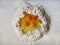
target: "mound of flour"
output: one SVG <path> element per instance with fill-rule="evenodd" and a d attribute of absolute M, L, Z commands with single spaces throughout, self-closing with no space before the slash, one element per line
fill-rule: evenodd
<path fill-rule="evenodd" d="M 12 23 L 15 30 L 15 31 L 21 40 L 26 41 L 35 41 L 39 39 L 45 34 L 49 31 L 50 22 L 50 18 L 46 13 L 43 7 L 41 5 L 40 7 L 38 6 L 32 5 L 27 3 L 23 3 L 16 12 L 14 17 L 13 18 Z M 30 32 L 27 34 L 23 34 L 22 31 L 23 28 L 19 26 L 18 22 L 20 18 L 24 17 L 23 11 L 25 11 L 31 14 L 38 15 L 39 16 L 39 20 L 40 19 L 44 22 L 40 25 L 42 25 L 41 29 L 37 29 L 32 32 Z"/>

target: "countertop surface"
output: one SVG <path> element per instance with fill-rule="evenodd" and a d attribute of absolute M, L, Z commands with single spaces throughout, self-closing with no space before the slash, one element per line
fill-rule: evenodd
<path fill-rule="evenodd" d="M 26 43 L 24 43 L 20 41 L 13 28 L 12 23 L 12 19 L 15 13 L 20 6 L 20 4 L 21 0 L 0 0 L 0 45 L 29 45 Z M 40 41 L 32 45 L 60 45 L 60 0 L 34 0 L 36 1 L 32 0 L 34 1 L 30 0 L 29 1 L 27 0 L 23 0 L 26 2 L 30 3 L 34 5 L 43 5 L 43 6 L 48 14 L 51 18 L 51 24 L 50 31 L 47 33 L 49 34 L 46 34 L 43 38 L 42 37 Z"/>

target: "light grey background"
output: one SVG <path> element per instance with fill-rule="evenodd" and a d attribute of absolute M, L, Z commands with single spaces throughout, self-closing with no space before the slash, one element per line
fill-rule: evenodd
<path fill-rule="evenodd" d="M 18 7 L 19 9 L 20 3 L 22 1 L 18 0 L 0 0 L 0 45 L 28 45 L 28 44 L 21 42 L 18 37 L 14 31 L 12 24 L 12 20 L 13 16 L 17 9 Z M 35 45 L 60 45 L 60 0 L 39 0 L 33 1 L 31 0 L 27 1 L 29 0 L 25 0 L 25 2 L 28 2 L 35 5 L 43 5 L 43 7 L 44 7 L 46 11 L 49 15 L 51 18 L 51 27 L 49 33 L 43 37 L 40 41 L 34 44 Z"/>

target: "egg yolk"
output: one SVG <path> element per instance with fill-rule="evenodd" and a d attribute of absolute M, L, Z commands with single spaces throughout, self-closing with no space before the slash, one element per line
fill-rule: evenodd
<path fill-rule="evenodd" d="M 32 20 L 37 20 L 38 18 L 38 16 L 32 16 Z"/>
<path fill-rule="evenodd" d="M 24 21 L 23 23 L 23 27 L 24 25 L 25 27 L 29 25 L 30 24 L 26 21 Z"/>
<path fill-rule="evenodd" d="M 29 15 L 27 15 L 26 18 L 26 20 L 30 21 L 32 17 Z"/>
<path fill-rule="evenodd" d="M 36 23 L 31 23 L 32 28 L 33 27 L 36 27 Z"/>

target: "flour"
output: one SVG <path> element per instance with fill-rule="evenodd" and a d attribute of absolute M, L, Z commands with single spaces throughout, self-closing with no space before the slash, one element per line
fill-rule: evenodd
<path fill-rule="evenodd" d="M 43 32 L 44 32 L 49 29 L 45 29 L 48 28 L 45 26 L 49 26 L 49 24 L 47 25 L 48 22 L 46 21 L 46 17 L 44 13 L 44 10 L 42 7 L 37 6 L 24 3 L 23 4 L 20 8 L 19 8 L 15 14 L 13 21 L 12 20 L 14 28 L 17 34 L 21 40 L 26 41 L 35 41 L 41 38 L 43 34 Z M 22 28 L 23 27 L 19 26 L 18 22 L 20 18 L 24 17 L 23 11 L 25 11 L 31 14 L 38 15 L 39 16 L 39 20 L 40 19 L 44 22 L 40 25 L 42 25 L 41 29 L 36 29 L 32 32 L 28 31 L 30 32 L 27 34 L 23 34 L 22 32 Z M 16 27 L 17 24 L 18 27 Z M 44 14 L 44 17 L 43 15 Z M 48 19 L 47 18 L 47 20 L 48 20 Z"/>

